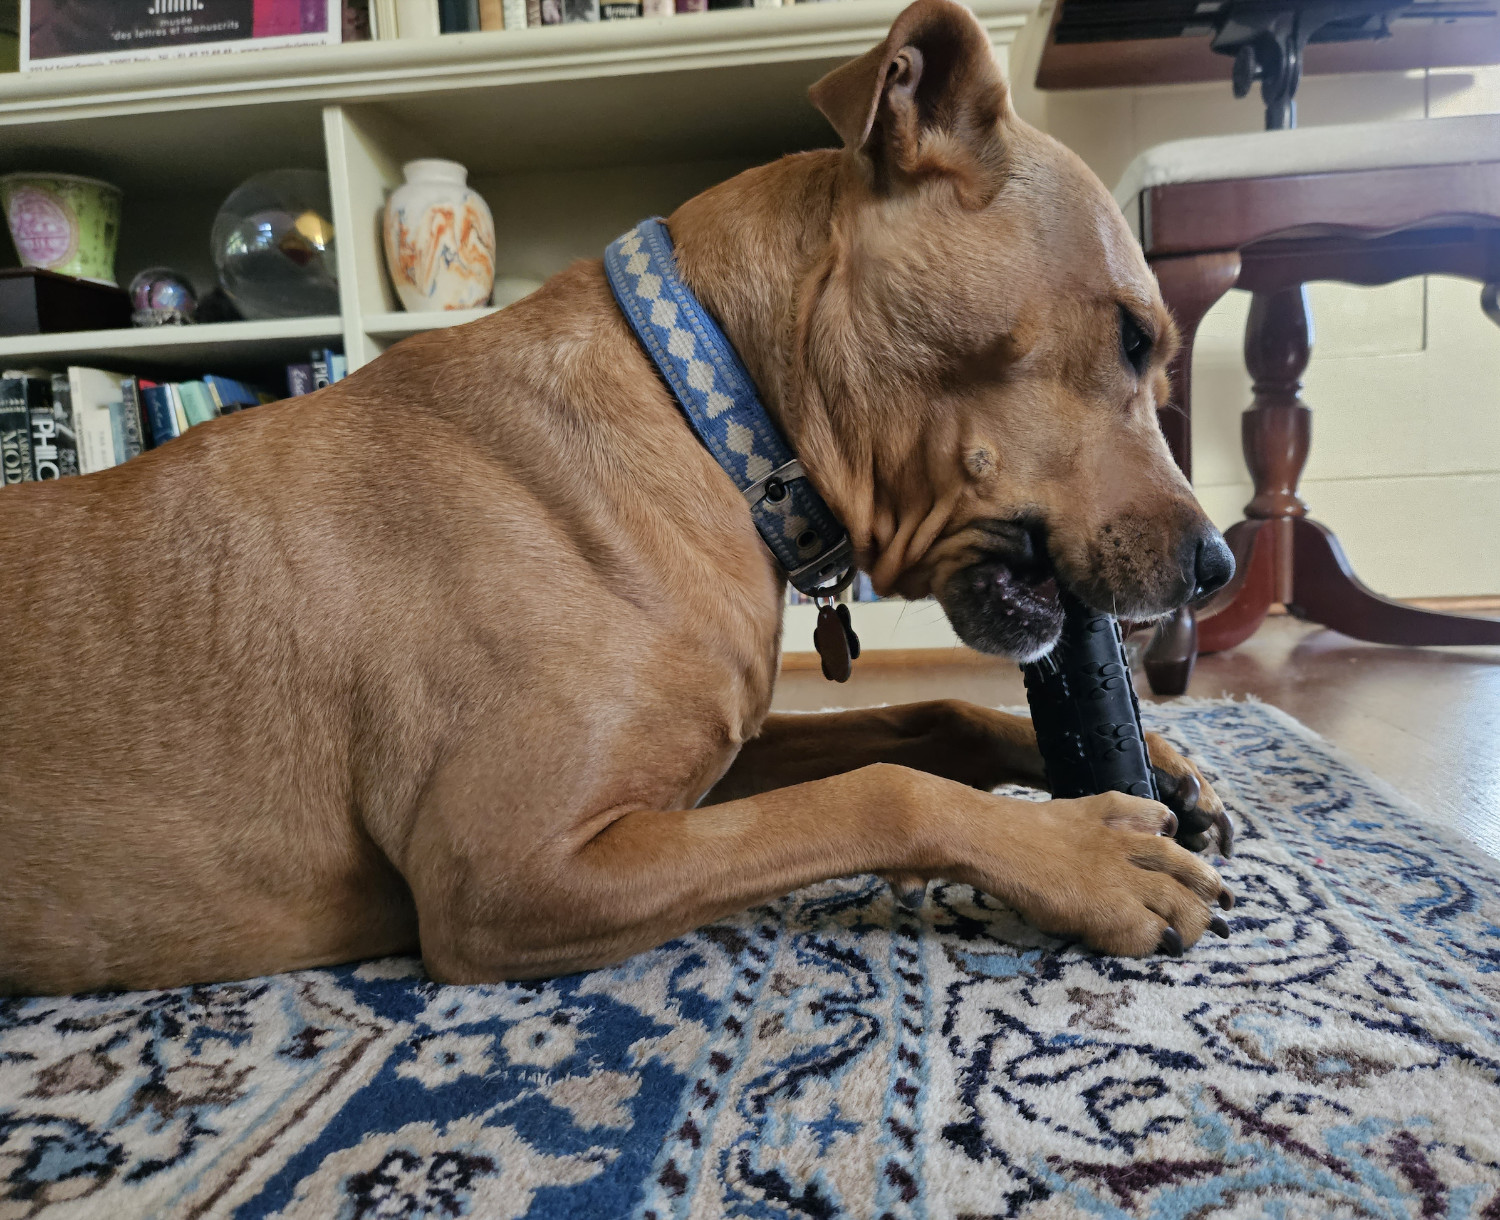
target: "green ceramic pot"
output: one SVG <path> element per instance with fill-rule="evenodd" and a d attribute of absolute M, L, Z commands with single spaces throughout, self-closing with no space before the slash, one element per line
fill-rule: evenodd
<path fill-rule="evenodd" d="M 53 173 L 14 173 L 0 177 L 0 204 L 4 209 L 14 245 L 23 265 L 115 286 L 114 263 L 119 233 L 121 190 L 109 183 L 76 175 Z"/>

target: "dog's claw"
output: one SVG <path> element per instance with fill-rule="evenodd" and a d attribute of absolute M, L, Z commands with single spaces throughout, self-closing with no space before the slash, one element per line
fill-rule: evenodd
<path fill-rule="evenodd" d="M 1228 938 L 1230 931 L 1229 926 L 1222 916 L 1214 915 L 1209 922 L 1209 930 L 1221 938 Z"/>
<path fill-rule="evenodd" d="M 1235 837 L 1233 824 L 1225 810 L 1211 811 L 1200 807 L 1203 790 L 1202 781 L 1194 774 L 1174 775 L 1153 764 L 1153 773 L 1161 799 L 1177 816 L 1177 829 L 1172 834 L 1183 847 L 1199 853 L 1209 844 L 1208 832 L 1212 832 L 1219 854 L 1227 858 L 1231 856 Z"/>
<path fill-rule="evenodd" d="M 1233 909 L 1236 903 L 1235 895 L 1228 888 L 1220 890 L 1217 901 L 1220 907 L 1226 911 Z"/>
<path fill-rule="evenodd" d="M 904 908 L 914 911 L 921 908 L 925 899 L 927 885 L 923 884 L 913 885 L 896 890 L 896 897 L 898 901 Z"/>
<path fill-rule="evenodd" d="M 1213 819 L 1218 845 L 1219 852 L 1224 858 L 1232 857 L 1235 835 L 1234 825 L 1228 814 L 1227 810 L 1220 810 Z"/>
<path fill-rule="evenodd" d="M 1184 952 L 1184 946 L 1180 935 L 1174 927 L 1168 926 L 1163 932 L 1158 947 L 1158 952 L 1175 957 L 1181 957 Z"/>

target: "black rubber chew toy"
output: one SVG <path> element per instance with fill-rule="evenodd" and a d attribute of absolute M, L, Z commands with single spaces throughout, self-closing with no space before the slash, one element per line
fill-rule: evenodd
<path fill-rule="evenodd" d="M 1048 786 L 1054 798 L 1073 798 L 1113 791 L 1160 800 L 1143 733 L 1139 708 L 1118 622 L 1110 615 L 1094 611 L 1066 592 L 1060 593 L 1065 622 L 1060 639 L 1049 656 L 1021 667 Z"/>

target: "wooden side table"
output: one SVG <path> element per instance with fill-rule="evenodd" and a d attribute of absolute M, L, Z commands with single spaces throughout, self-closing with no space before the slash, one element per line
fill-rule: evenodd
<path fill-rule="evenodd" d="M 1311 322 L 1305 284 L 1323 279 L 1372 286 L 1426 273 L 1456 275 L 1480 282 L 1482 308 L 1500 324 L 1500 115 L 1317 128 L 1175 142 L 1148 151 L 1132 164 L 1116 193 L 1139 237 L 1184 340 L 1171 372 L 1175 403 L 1160 419 L 1179 466 L 1191 477 L 1191 365 L 1196 329 L 1210 307 L 1234 286 L 1254 293 L 1245 338 L 1245 360 L 1254 380 L 1252 404 L 1242 417 L 1242 442 L 1255 489 L 1242 520 L 1226 533 L 1238 564 L 1234 580 L 1202 605 L 1185 609 L 1160 625 L 1146 652 L 1145 669 L 1154 692 L 1183 693 L 1198 652 L 1228 649 L 1248 638 L 1278 602 L 1295 614 L 1361 640 L 1402 645 L 1500 644 L 1500 620 L 1427 611 L 1381 597 L 1358 581 L 1331 530 L 1312 519 L 1297 489 L 1311 443 L 1312 411 L 1299 395 L 1311 352 Z"/>

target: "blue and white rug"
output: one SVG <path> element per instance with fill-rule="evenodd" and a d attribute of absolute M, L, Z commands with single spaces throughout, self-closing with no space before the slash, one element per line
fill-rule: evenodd
<path fill-rule="evenodd" d="M 1102 958 L 1037 934 L 964 886 L 936 886 L 924 910 L 909 915 L 870 877 L 815 886 L 607 970 L 550 982 L 465 988 L 433 986 L 409 958 L 179 991 L 0 1002 L 0 1220 L 24 1217 L 600 1218 L 1157 1217 L 1500 1218 L 1500 864 L 1431 831 L 1413 810 L 1286 716 L 1253 703 L 1151 707 L 1147 717 L 1203 765 L 1235 813 L 1241 852 L 1224 870 L 1239 898 L 1227 942 L 1210 937 L 1180 960 Z"/>

